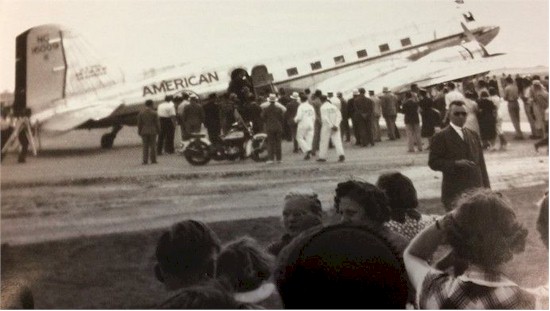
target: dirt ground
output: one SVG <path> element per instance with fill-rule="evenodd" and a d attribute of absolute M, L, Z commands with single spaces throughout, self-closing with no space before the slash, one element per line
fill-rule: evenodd
<path fill-rule="evenodd" d="M 338 163 L 333 149 L 329 153 L 327 164 L 303 160 L 301 155 L 292 153 L 290 143 L 284 142 L 282 164 L 255 163 L 251 160 L 213 162 L 201 167 L 192 167 L 179 155 L 160 156 L 158 165 L 141 165 L 139 141 L 132 128 L 125 128 L 118 136 L 119 143 L 111 150 L 100 150 L 96 147 L 101 131 L 77 132 L 63 136 L 64 141 L 52 140 L 43 142 L 45 146 L 38 157 L 30 157 L 26 165 L 17 164 L 14 156 L 10 155 L 1 165 L 1 226 L 2 242 L 11 244 L 30 243 L 73 237 L 161 228 L 169 225 L 178 219 L 193 218 L 209 221 L 219 221 L 279 215 L 282 198 L 289 191 L 299 188 L 309 188 L 318 192 L 325 209 L 330 209 L 336 183 L 352 176 L 374 182 L 381 172 L 398 169 L 413 180 L 421 198 L 436 198 L 440 196 L 441 173 L 430 170 L 427 166 L 428 151 L 411 154 L 406 152 L 406 139 L 380 142 L 374 147 L 362 148 L 346 143 L 346 162 Z M 505 189 L 544 184 L 548 182 L 548 155 L 535 153 L 530 140 L 516 141 L 504 152 L 487 152 L 485 156 L 493 189 Z"/>
<path fill-rule="evenodd" d="M 2 282 L 13 277 L 40 281 L 31 286 L 38 291 L 42 302 L 36 306 L 47 308 L 144 308 L 150 306 L 151 299 L 138 299 L 150 290 L 160 295 L 162 290 L 150 284 L 151 249 L 143 247 L 153 247 L 158 231 L 180 220 L 192 218 L 216 224 L 225 240 L 238 234 L 249 234 L 265 242 L 278 237 L 282 198 L 289 191 L 299 188 L 309 188 L 319 193 L 325 211 L 331 209 L 336 183 L 351 177 L 374 182 L 383 171 L 398 170 L 413 179 L 420 197 L 431 213 L 443 213 L 439 202 L 441 174 L 427 168 L 428 151 L 408 154 L 405 139 L 379 142 L 375 147 L 361 148 L 345 143 L 346 161 L 338 164 L 333 150 L 329 151 L 328 162 L 303 161 L 301 154 L 293 154 L 291 143 L 285 142 L 283 146 L 283 163 L 269 165 L 248 160 L 232 162 L 212 162 L 202 167 L 192 167 L 179 155 L 160 156 L 158 165 L 141 165 L 141 146 L 134 128 L 125 128 L 120 132 L 113 150 L 101 150 L 97 148 L 102 131 L 74 132 L 57 139 L 44 139 L 39 157 L 29 157 L 26 165 L 17 164 L 15 155 L 9 155 L 1 164 L 1 242 L 10 247 L 2 249 Z M 527 221 L 530 231 L 534 232 L 535 203 L 548 186 L 548 156 L 545 152 L 535 153 L 531 140 L 512 141 L 507 151 L 485 153 L 492 188 L 509 192 L 521 207 L 530 211 L 520 214 Z M 530 238 L 539 255 L 519 261 L 527 284 L 534 285 L 544 281 L 548 271 L 541 273 L 537 269 L 548 266 L 547 250 L 541 249 L 536 236 Z M 148 258 L 137 260 L 131 256 L 144 256 Z M 111 287 L 103 282 L 115 282 Z"/>

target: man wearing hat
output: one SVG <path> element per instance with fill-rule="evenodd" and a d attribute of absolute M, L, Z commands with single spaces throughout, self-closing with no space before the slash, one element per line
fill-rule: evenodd
<path fill-rule="evenodd" d="M 330 102 L 337 107 L 339 111 L 341 111 L 341 107 L 342 105 L 341 101 L 338 97 L 334 97 L 334 92 L 327 92 L 327 98 L 329 102 Z"/>
<path fill-rule="evenodd" d="M 356 101 L 358 98 L 360 94 L 358 90 L 354 89 L 352 92 L 353 96 L 348 102 L 348 116 L 351 116 L 353 127 L 354 135 L 356 140 L 355 145 L 359 146 L 362 145 L 361 142 L 360 127 L 361 119 L 359 113 L 356 113 L 357 109 L 356 108 Z"/>
<path fill-rule="evenodd" d="M 358 97 L 354 99 L 354 107 L 355 105 L 354 113 L 356 122 L 354 122 L 354 128 L 357 124 L 358 129 L 359 139 L 362 146 L 365 147 L 369 144 L 374 147 L 373 123 L 372 120 L 374 113 L 374 104 L 371 99 L 370 99 L 365 96 L 366 91 L 364 88 L 360 88 Z"/>
<path fill-rule="evenodd" d="M 189 134 L 195 133 L 199 133 L 201 131 L 201 127 L 205 120 L 205 116 L 203 108 L 199 102 L 199 98 L 193 93 L 190 97 L 190 105 L 185 106 L 183 114 L 183 123 L 185 128 L 185 132 Z"/>
<path fill-rule="evenodd" d="M 180 95 L 182 96 L 178 96 L 174 98 L 174 103 L 176 106 L 176 113 L 177 123 L 179 124 L 180 128 L 181 139 L 184 140 L 188 139 L 187 136 L 188 136 L 185 131 L 185 127 L 183 123 L 183 113 L 185 106 L 189 105 L 189 96 L 186 92 Z"/>
<path fill-rule="evenodd" d="M 157 112 L 154 111 L 153 106 L 153 101 L 148 99 L 145 103 L 145 108 L 138 114 L 137 119 L 137 123 L 138 133 L 141 137 L 143 142 L 143 156 L 142 161 L 143 165 L 148 164 L 149 156 L 152 164 L 157 163 L 156 158 L 156 142 L 157 136 L 160 130 L 160 124 Z"/>
<path fill-rule="evenodd" d="M 383 87 L 383 94 L 380 98 L 380 104 L 382 112 L 382 115 L 385 120 L 387 126 L 388 136 L 390 140 L 394 140 L 399 137 L 397 128 L 395 123 L 397 115 L 398 107 L 398 100 L 397 96 L 390 92 L 388 87 Z"/>
<path fill-rule="evenodd" d="M 264 125 L 267 137 L 269 159 L 266 163 L 272 163 L 276 159 L 279 164 L 282 160 L 282 139 L 284 116 L 285 111 L 275 104 L 278 102 L 275 94 L 270 94 L 268 98 L 268 105 L 263 110 L 261 115 L 264 122 Z"/>
<path fill-rule="evenodd" d="M 380 129 L 379 122 L 381 115 L 381 109 L 380 100 L 375 94 L 373 90 L 369 90 L 369 97 L 373 102 L 374 105 L 372 123 L 373 121 L 373 134 L 375 142 L 381 142 L 381 133 Z"/>
<path fill-rule="evenodd" d="M 316 161 L 322 162 L 326 162 L 326 157 L 329 145 L 331 141 L 336 150 L 339 157 L 339 162 L 343 162 L 345 160 L 344 151 L 342 144 L 339 126 L 341 121 L 341 114 L 338 108 L 329 101 L 325 95 L 321 95 L 320 99 L 323 103 L 320 109 L 322 124 L 320 135 L 320 140 L 319 157 Z"/>
<path fill-rule="evenodd" d="M 299 148 L 296 138 L 297 125 L 294 119 L 296 115 L 299 104 L 298 99 L 299 101 L 299 96 L 298 92 L 293 92 L 291 96 L 289 101 L 286 106 L 287 109 L 285 113 L 285 121 L 290 131 L 291 139 L 293 142 L 293 152 L 298 154 Z"/>
<path fill-rule="evenodd" d="M 157 106 L 157 112 L 160 119 L 160 130 L 157 148 L 157 154 L 160 155 L 164 152 L 163 151 L 169 154 L 174 154 L 174 138 L 176 122 L 176 111 L 174 103 L 172 101 L 173 99 L 171 95 L 167 95 L 164 102 Z"/>
<path fill-rule="evenodd" d="M 309 160 L 311 156 L 312 150 L 312 145 L 314 133 L 315 111 L 312 105 L 308 102 L 308 96 L 304 93 L 300 93 L 300 100 L 301 102 L 298 108 L 296 116 L 294 120 L 297 125 L 297 129 L 296 138 L 300 147 L 302 151 L 305 155 L 304 160 Z"/>
<path fill-rule="evenodd" d="M 350 135 L 349 120 L 348 103 L 343 97 L 343 96 L 342 92 L 337 92 L 337 97 L 339 100 L 341 104 L 341 109 L 340 109 L 342 117 L 341 125 L 340 126 L 341 134 L 344 139 L 344 135 L 345 137 L 345 141 L 348 142 L 350 141 Z"/>

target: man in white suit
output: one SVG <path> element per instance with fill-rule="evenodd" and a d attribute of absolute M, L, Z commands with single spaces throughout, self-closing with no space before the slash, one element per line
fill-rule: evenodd
<path fill-rule="evenodd" d="M 320 162 L 325 162 L 330 140 L 334 146 L 339 156 L 338 162 L 343 162 L 345 159 L 343 147 L 340 132 L 340 125 L 342 118 L 341 113 L 337 106 L 333 105 L 330 101 L 328 101 L 326 96 L 322 95 L 320 98 L 323 103 L 320 109 L 321 113 L 322 126 L 321 128 L 320 141 L 319 158 L 316 160 Z"/>

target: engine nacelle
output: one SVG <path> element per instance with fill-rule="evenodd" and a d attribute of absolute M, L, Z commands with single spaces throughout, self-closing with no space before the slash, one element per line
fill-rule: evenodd
<path fill-rule="evenodd" d="M 450 62 L 460 60 L 470 60 L 476 58 L 476 59 L 484 57 L 485 52 L 482 46 L 481 46 L 476 42 L 473 41 L 469 42 L 465 42 L 460 45 L 450 47 L 435 51 L 420 59 L 420 61 L 425 62 Z"/>

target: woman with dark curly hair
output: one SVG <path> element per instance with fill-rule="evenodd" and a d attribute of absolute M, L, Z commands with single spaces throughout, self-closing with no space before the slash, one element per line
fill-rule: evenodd
<path fill-rule="evenodd" d="M 519 286 L 502 273 L 502 267 L 511 260 L 514 254 L 522 252 L 525 246 L 527 231 L 518 221 L 509 201 L 499 193 L 484 189 L 478 189 L 463 195 L 456 203 L 456 208 L 434 224 L 428 227 L 412 240 L 404 255 L 404 259 L 409 278 L 418 294 L 418 306 L 423 309 L 533 309 L 535 305 L 535 296 Z M 450 245 L 453 260 L 445 270 L 441 265 L 432 267 L 430 259 L 440 245 Z"/>
<path fill-rule="evenodd" d="M 336 191 L 336 195 L 334 199 L 336 212 L 341 215 L 341 222 L 345 223 L 360 224 L 367 225 L 379 233 L 384 237 L 398 250 L 402 253 L 408 243 L 407 239 L 400 234 L 393 232 L 383 225 L 390 220 L 390 208 L 388 204 L 388 200 L 384 192 L 377 187 L 369 183 L 355 180 L 348 180 L 337 185 Z"/>
<path fill-rule="evenodd" d="M 437 220 L 435 215 L 424 215 L 417 211 L 418 203 L 417 192 L 411 179 L 399 172 L 388 172 L 379 176 L 376 185 L 387 195 L 389 202 L 391 219 L 383 225 L 389 229 L 404 236 L 410 240 L 426 227 Z"/>

